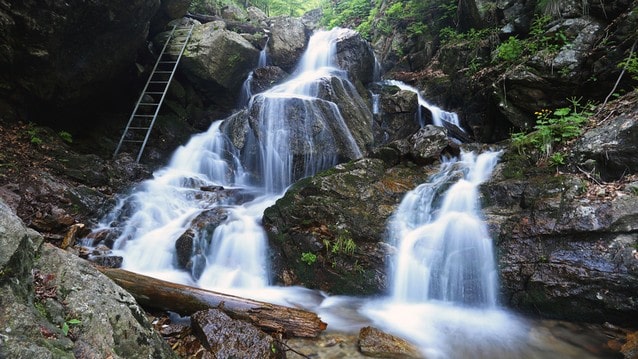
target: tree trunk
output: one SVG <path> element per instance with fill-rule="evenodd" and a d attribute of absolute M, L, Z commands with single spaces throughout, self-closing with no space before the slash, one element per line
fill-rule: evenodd
<path fill-rule="evenodd" d="M 191 315 L 198 311 L 214 308 L 219 309 L 231 317 L 249 322 L 265 331 L 281 333 L 290 337 L 316 337 L 328 326 L 316 314 L 308 311 L 253 300 L 220 293 L 189 286 L 168 282 L 120 269 L 97 267 L 100 271 L 131 294 L 142 306 L 175 312 L 184 315 Z"/>

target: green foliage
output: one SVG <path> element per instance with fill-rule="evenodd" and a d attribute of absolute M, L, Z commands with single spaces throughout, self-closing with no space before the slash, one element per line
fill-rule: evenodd
<path fill-rule="evenodd" d="M 332 242 L 328 240 L 324 240 L 324 244 L 328 252 L 334 254 L 340 254 L 353 255 L 357 247 L 348 230 L 344 229 L 345 230 L 340 231 Z"/>
<path fill-rule="evenodd" d="M 308 252 L 303 252 L 301 255 L 301 261 L 306 263 L 309 266 L 315 263 L 317 259 L 317 257 L 314 253 Z"/>
<path fill-rule="evenodd" d="M 471 47 L 476 47 L 486 38 L 492 33 L 493 29 L 483 29 L 479 30 L 472 28 L 464 33 L 459 33 L 454 29 L 450 27 L 443 27 L 439 32 L 439 36 L 441 40 L 444 44 L 469 43 Z"/>
<path fill-rule="evenodd" d="M 39 136 L 39 134 L 40 130 L 32 124 L 29 124 L 27 128 L 27 133 L 29 136 L 31 144 L 40 145 L 44 142 L 43 141 Z"/>
<path fill-rule="evenodd" d="M 635 53 L 631 53 L 630 55 L 618 64 L 618 68 L 625 68 L 626 72 L 630 74 L 632 78 L 633 79 L 638 81 L 638 58 Z"/>
<path fill-rule="evenodd" d="M 561 48 L 569 43 L 569 40 L 562 30 L 557 31 L 552 34 L 548 34 L 546 28 L 553 19 L 550 15 L 535 17 L 530 28 L 529 37 L 521 40 L 517 37 L 511 36 L 497 47 L 493 54 L 493 62 L 515 63 L 524 61 L 528 56 L 537 55 L 547 59 L 552 59 Z M 562 75 L 567 75 L 570 69 L 565 69 Z"/>
<path fill-rule="evenodd" d="M 549 157 L 550 163 L 553 166 L 557 166 L 564 165 L 565 163 L 565 159 L 564 155 L 560 152 L 555 152 Z"/>
<path fill-rule="evenodd" d="M 527 150 L 532 149 L 538 151 L 544 158 L 548 158 L 553 165 L 561 165 L 565 163 L 565 158 L 563 154 L 559 152 L 553 153 L 553 149 L 556 144 L 572 139 L 581 134 L 583 125 L 585 124 L 589 116 L 593 113 L 594 106 L 590 101 L 584 105 L 580 103 L 582 99 L 577 99 L 573 98 L 568 100 L 572 106 L 568 107 L 559 108 L 553 111 L 546 109 L 535 112 L 537 121 L 533 131 L 529 133 L 518 132 L 511 135 L 511 145 L 518 150 L 519 154 L 527 154 Z"/>
<path fill-rule="evenodd" d="M 340 1 L 334 6 L 331 2 L 327 2 L 324 7 L 324 15 L 323 22 L 330 28 L 334 27 L 351 25 L 352 27 L 356 27 L 368 19 L 372 9 L 371 2 L 367 0 L 351 0 L 349 1 Z"/>
<path fill-rule="evenodd" d="M 404 6 L 401 2 L 397 2 L 393 4 L 387 9 L 386 8 L 385 14 L 388 18 L 393 19 L 402 19 L 404 10 L 403 6 Z"/>
<path fill-rule="evenodd" d="M 496 50 L 496 58 L 502 60 L 506 62 L 513 62 L 520 58 L 524 50 L 524 46 L 523 42 L 514 36 L 510 36 L 507 41 L 504 42 L 499 45 Z"/>
<path fill-rule="evenodd" d="M 58 134 L 62 139 L 63 140 L 68 143 L 72 143 L 73 142 L 72 135 L 68 132 L 64 131 L 60 131 Z"/>
<path fill-rule="evenodd" d="M 452 0 L 395 0 L 391 2 L 360 0 L 345 0 L 329 1 L 324 1 L 322 24 L 329 28 L 336 27 L 349 27 L 357 29 L 364 38 L 370 39 L 379 35 L 389 35 L 395 30 L 405 31 L 408 36 L 415 38 L 426 35 L 431 31 L 437 30 L 443 26 L 451 25 L 450 19 L 456 12 L 456 1 Z"/>
<path fill-rule="evenodd" d="M 322 0 L 233 0 L 192 0 L 189 9 L 191 13 L 212 14 L 218 14 L 223 7 L 229 5 L 234 5 L 238 7 L 245 8 L 249 6 L 254 6 L 262 10 L 268 16 L 277 16 L 281 15 L 294 16 L 300 16 L 307 11 L 321 7 Z"/>
<path fill-rule="evenodd" d="M 76 325 L 81 323 L 82 322 L 78 319 L 71 319 L 66 321 L 65 321 L 62 325 L 61 329 L 63 333 L 64 336 L 67 336 L 70 329 L 70 325 Z"/>

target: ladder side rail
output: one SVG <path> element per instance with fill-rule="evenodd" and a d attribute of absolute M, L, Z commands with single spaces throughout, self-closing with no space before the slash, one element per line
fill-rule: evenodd
<path fill-rule="evenodd" d="M 182 55 L 190 38 L 192 32 L 195 24 L 191 24 L 191 26 L 188 35 L 181 48 L 174 65 L 166 85 L 163 93 L 159 101 L 152 120 L 150 124 L 137 157 L 136 162 L 139 162 L 143 153 L 145 147 L 150 136 L 151 131 L 153 127 L 158 115 L 171 82 L 173 78 Z"/>
<path fill-rule="evenodd" d="M 159 55 L 142 91 L 128 121 L 124 131 L 116 148 L 114 152 L 113 157 L 117 156 L 125 139 L 127 133 L 129 128 L 132 123 L 146 92 L 151 82 L 152 77 L 156 70 L 167 47 L 176 29 L 177 25 L 174 25 Z"/>

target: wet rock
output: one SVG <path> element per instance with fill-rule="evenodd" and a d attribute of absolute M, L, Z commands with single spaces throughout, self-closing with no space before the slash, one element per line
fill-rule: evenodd
<path fill-rule="evenodd" d="M 414 346 L 405 340 L 383 332 L 376 328 L 368 326 L 361 329 L 359 333 L 359 347 L 362 354 L 372 357 L 401 359 L 418 358 L 423 358 L 418 349 Z"/>
<path fill-rule="evenodd" d="M 373 126 L 374 142 L 375 146 L 380 146 L 396 140 L 403 139 L 416 132 L 420 126 L 416 114 L 418 100 L 417 96 L 414 92 L 402 90 L 394 86 L 381 86 L 372 91 L 379 93 L 379 107 L 380 113 L 374 116 Z"/>
<path fill-rule="evenodd" d="M 204 211 L 192 221 L 189 228 L 176 240 L 175 245 L 177 263 L 180 267 L 191 271 L 197 279 L 203 270 L 203 265 L 205 262 L 205 257 L 213 235 L 214 230 L 223 222 L 227 219 L 228 213 L 226 209 L 219 207 Z"/>
<path fill-rule="evenodd" d="M 303 22 L 299 18 L 283 17 L 271 18 L 271 23 L 270 32 L 271 30 L 270 40 L 268 43 L 268 52 L 270 60 L 273 65 L 281 67 L 284 71 L 289 72 L 293 70 L 306 47 L 308 39 Z"/>
<path fill-rule="evenodd" d="M 250 358 L 285 358 L 285 353 L 279 346 L 275 339 L 257 328 L 243 321 L 235 320 L 218 310 L 210 309 L 211 310 L 196 312 L 191 318 L 193 331 L 207 349 L 217 358 L 231 358 L 235 357 Z"/>
<path fill-rule="evenodd" d="M 121 256 L 107 255 L 99 255 L 95 256 L 91 256 L 89 261 L 96 263 L 96 264 L 104 267 L 113 268 L 119 268 L 121 267 L 123 262 L 123 257 Z"/>
<path fill-rule="evenodd" d="M 506 179 L 502 176 L 509 173 L 510 159 L 506 156 L 493 178 L 482 187 L 485 217 L 497 247 L 499 261 L 501 290 L 507 304 L 520 310 L 552 318 L 586 321 L 608 321 L 623 323 L 638 313 L 638 304 L 632 300 L 627 300 L 638 288 L 638 260 L 633 255 L 638 239 L 637 229 L 638 209 L 636 194 L 622 192 L 612 193 L 603 197 L 587 195 L 598 191 L 587 187 L 596 185 L 568 176 L 558 176 L 551 172 L 533 174 L 529 168 L 520 179 Z"/>
<path fill-rule="evenodd" d="M 259 68 L 255 69 L 254 72 L 252 85 L 252 89 L 254 93 L 259 93 L 264 91 L 282 82 L 288 75 L 285 71 L 280 68 L 276 66 L 265 66 L 267 67 Z"/>
<path fill-rule="evenodd" d="M 339 68 L 346 70 L 354 81 L 360 81 L 364 86 L 375 80 L 374 78 L 375 59 L 373 51 L 370 45 L 362 39 L 360 35 L 356 31 L 350 30 L 344 30 L 336 41 L 336 62 Z"/>
<path fill-rule="evenodd" d="M 437 161 L 443 151 L 450 144 L 446 129 L 430 125 L 427 125 L 406 139 L 396 141 L 389 144 L 388 146 L 397 149 L 400 155 L 410 159 L 416 163 L 426 164 Z"/>
<path fill-rule="evenodd" d="M 368 106 L 351 83 L 339 77 L 331 76 L 319 80 L 317 84 L 319 98 L 295 97 L 287 99 L 262 95 L 255 96 L 247 110 L 235 113 L 224 121 L 222 130 L 241 152 L 241 156 L 258 157 L 261 150 L 258 140 L 262 140 L 266 134 L 265 127 L 269 125 L 265 120 L 267 114 L 275 108 L 283 120 L 277 124 L 289 137 L 288 147 L 293 156 L 293 181 L 307 175 L 305 168 L 308 164 L 308 159 L 312 160 L 321 156 L 331 163 L 334 159 L 341 161 L 359 158 L 362 154 L 362 150 L 368 147 L 372 140 L 369 121 L 371 116 Z M 257 173 L 261 168 L 250 168 Z M 306 129 L 312 129 L 308 137 Z M 335 112 L 335 104 L 340 110 Z M 254 174 L 258 177 L 259 173 Z"/>
<path fill-rule="evenodd" d="M 627 101 L 621 112 L 598 126 L 586 132 L 574 145 L 574 151 L 579 163 L 594 161 L 593 172 L 600 174 L 603 180 L 616 180 L 626 175 L 638 172 L 638 159 L 636 155 L 638 151 L 638 120 L 635 115 L 638 111 L 638 106 L 634 100 L 638 97 L 637 93 L 622 101 Z"/>

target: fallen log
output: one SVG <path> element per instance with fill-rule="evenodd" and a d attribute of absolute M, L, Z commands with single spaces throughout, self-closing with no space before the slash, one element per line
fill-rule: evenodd
<path fill-rule="evenodd" d="M 191 315 L 199 311 L 213 308 L 221 310 L 232 318 L 247 321 L 267 332 L 281 333 L 289 337 L 316 337 L 328 326 L 315 313 L 295 308 L 272 304 L 184 285 L 168 282 L 120 269 L 101 267 L 97 267 L 100 271 L 134 296 L 140 305 L 151 308 L 175 312 L 184 315 Z"/>

